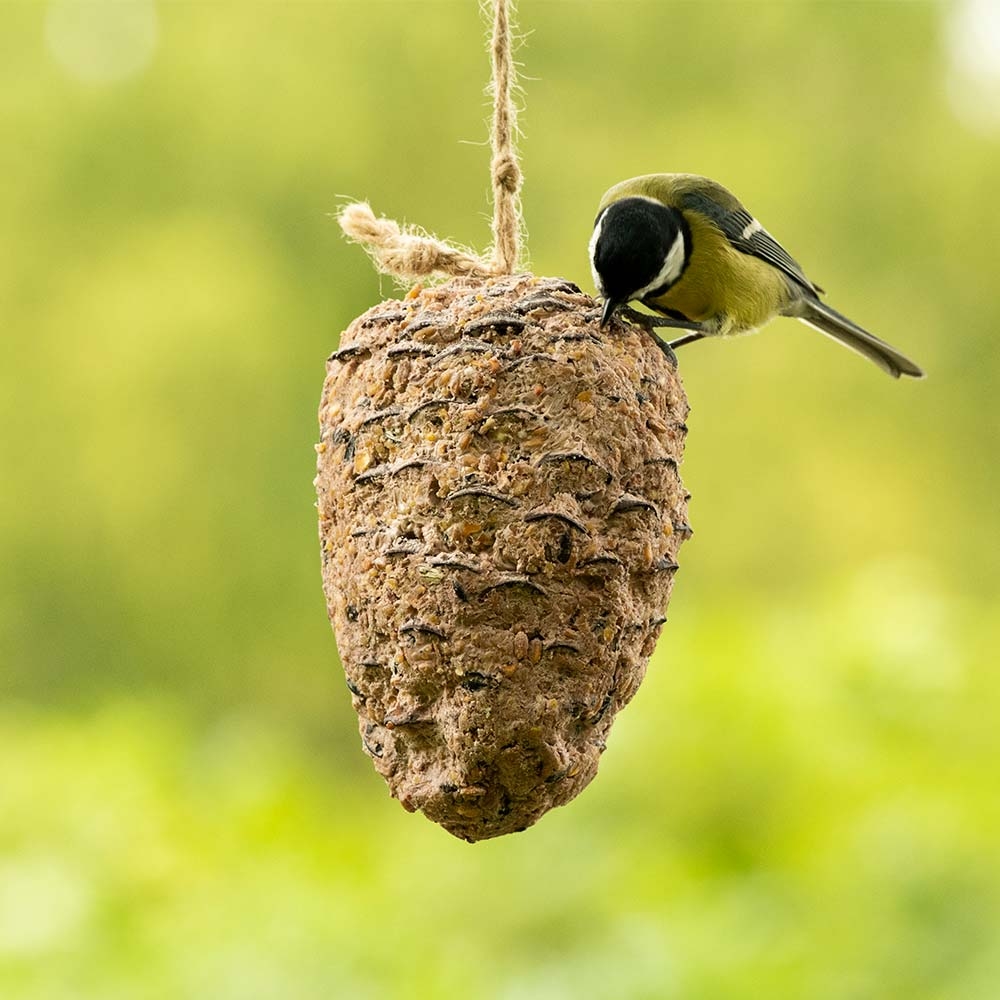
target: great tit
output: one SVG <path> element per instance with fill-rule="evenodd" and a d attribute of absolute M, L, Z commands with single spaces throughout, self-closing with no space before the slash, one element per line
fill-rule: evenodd
<path fill-rule="evenodd" d="M 920 367 L 889 345 L 824 303 L 818 297 L 823 290 L 806 276 L 801 267 L 725 187 L 709 179 L 690 174 L 650 174 L 623 181 L 607 191 L 601 200 L 588 250 L 595 284 L 605 303 L 600 325 L 605 326 L 617 310 L 636 300 L 656 311 L 657 317 L 627 309 L 629 318 L 657 327 L 673 327 L 690 331 L 687 335 L 670 343 L 671 348 L 708 336 L 726 336 L 754 331 L 778 315 L 794 317 L 856 351 L 893 376 L 924 377 Z"/>

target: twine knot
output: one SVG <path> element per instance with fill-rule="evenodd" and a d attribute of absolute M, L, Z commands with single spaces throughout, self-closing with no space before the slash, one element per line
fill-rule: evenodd
<path fill-rule="evenodd" d="M 522 174 L 519 164 L 514 156 L 508 152 L 494 158 L 491 166 L 494 186 L 499 187 L 512 194 L 517 194 L 522 181 Z"/>

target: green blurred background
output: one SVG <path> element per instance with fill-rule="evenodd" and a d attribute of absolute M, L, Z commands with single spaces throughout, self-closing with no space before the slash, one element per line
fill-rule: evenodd
<path fill-rule="evenodd" d="M 680 360 L 692 406 L 685 473 L 697 535 L 685 548 L 669 619 L 642 691 L 618 721 L 596 783 L 525 834 L 470 847 L 392 802 L 361 749 L 321 598 L 313 491 L 315 414 L 327 356 L 350 319 L 393 291 L 329 218 L 346 196 L 370 198 L 376 210 L 481 248 L 489 239 L 484 26 L 475 2 L 7 2 L 0 6 L 0 679 L 0 995 L 6 998 L 378 998 L 385 997 L 993 1000 L 1000 995 L 1000 613 L 997 186 L 1000 181 L 1000 8 L 991 0 L 938 3 L 521 2 L 524 199 L 532 269 L 591 287 L 585 251 L 597 199 L 610 183 L 640 172 L 689 169 L 732 186 L 846 311 L 923 363 L 929 379 L 899 384 L 806 328 L 782 319 L 758 337 L 686 348 Z"/>

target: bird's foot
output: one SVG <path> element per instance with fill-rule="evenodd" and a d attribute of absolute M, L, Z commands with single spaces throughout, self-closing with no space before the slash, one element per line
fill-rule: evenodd
<path fill-rule="evenodd" d="M 674 350 L 687 344 L 702 339 L 708 335 L 703 332 L 695 332 L 672 341 L 668 344 L 672 350 Z"/>
<path fill-rule="evenodd" d="M 664 354 L 671 365 L 676 369 L 678 365 L 675 349 L 705 336 L 702 324 L 671 317 L 659 317 L 632 309 L 626 306 L 620 310 L 620 314 L 631 323 L 644 329 Z M 660 338 L 655 330 L 663 328 L 679 329 L 692 331 L 688 335 L 669 342 Z"/>
<path fill-rule="evenodd" d="M 668 362 L 674 369 L 678 369 L 678 360 L 671 344 L 657 336 L 654 330 L 647 328 L 647 332 L 665 356 Z"/>
<path fill-rule="evenodd" d="M 703 324 L 677 317 L 665 316 L 658 316 L 643 312 L 624 306 L 619 309 L 619 314 L 635 324 L 644 326 L 649 329 L 664 328 L 674 328 L 700 332 L 704 330 Z"/>

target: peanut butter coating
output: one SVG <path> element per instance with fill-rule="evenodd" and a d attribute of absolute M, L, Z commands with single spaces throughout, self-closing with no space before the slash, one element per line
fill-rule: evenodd
<path fill-rule="evenodd" d="M 406 810 L 419 810 L 459 838 L 474 841 L 523 830 L 554 806 L 566 804 L 593 779 L 615 714 L 635 695 L 664 620 L 681 542 L 688 536 L 687 497 L 679 475 L 688 406 L 678 374 L 647 332 L 618 321 L 599 331 L 599 304 L 567 282 L 521 274 L 486 280 L 462 278 L 377 305 L 351 324 L 328 363 L 320 410 L 317 486 L 324 589 L 365 750 Z"/>

